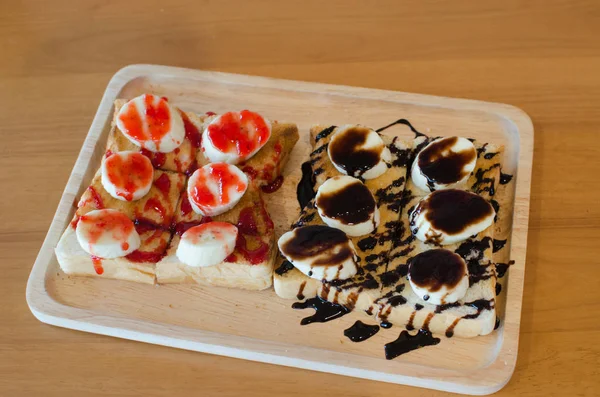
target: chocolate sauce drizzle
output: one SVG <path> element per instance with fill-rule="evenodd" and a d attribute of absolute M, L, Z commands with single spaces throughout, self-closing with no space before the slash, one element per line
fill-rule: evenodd
<path fill-rule="evenodd" d="M 395 341 L 388 343 L 384 346 L 385 354 L 387 360 L 393 359 L 401 355 L 417 349 L 429 346 L 440 344 L 440 339 L 433 336 L 430 331 L 421 328 L 415 335 L 411 335 L 408 331 L 402 331 L 399 336 Z"/>
<path fill-rule="evenodd" d="M 387 321 L 382 321 L 380 324 L 381 328 L 387 329 L 392 328 L 393 324 Z"/>
<path fill-rule="evenodd" d="M 344 335 L 354 342 L 361 342 L 368 339 L 373 336 L 379 331 L 380 327 L 377 325 L 372 325 L 366 324 L 359 320 L 357 320 L 352 326 L 344 331 Z"/>
<path fill-rule="evenodd" d="M 495 168 L 499 168 L 501 164 L 497 163 L 486 169 L 481 168 L 476 171 L 475 174 L 476 181 L 471 188 L 476 194 L 480 194 L 486 191 L 489 192 L 490 197 L 495 195 L 495 185 L 496 181 L 495 178 L 487 177 L 486 174 L 490 171 Z"/>
<path fill-rule="evenodd" d="M 515 263 L 515 260 L 511 260 L 507 263 L 497 263 L 495 264 L 497 277 L 502 279 L 505 275 L 509 267 Z"/>
<path fill-rule="evenodd" d="M 513 176 L 509 174 L 501 173 L 500 176 L 500 184 L 504 185 L 509 183 L 512 180 Z"/>
<path fill-rule="evenodd" d="M 301 209 L 304 209 L 309 202 L 315 197 L 315 193 L 314 189 L 315 181 L 310 162 L 304 162 L 301 167 L 302 171 L 302 177 L 297 186 L 297 198 Z"/>
<path fill-rule="evenodd" d="M 401 124 L 404 125 L 408 126 L 415 135 L 415 138 L 420 137 L 427 137 L 426 135 L 417 131 L 409 121 L 405 119 L 400 119 L 390 124 L 380 128 L 375 131 L 379 133 L 395 125 Z"/>
<path fill-rule="evenodd" d="M 502 240 L 498 239 L 494 239 L 493 242 L 493 252 L 495 253 L 501 250 L 505 245 L 507 241 L 506 239 Z"/>
<path fill-rule="evenodd" d="M 301 321 L 301 325 L 307 325 L 316 322 L 323 323 L 342 317 L 351 311 L 347 308 L 338 304 L 329 302 L 319 297 L 315 297 L 302 302 L 296 302 L 292 304 L 292 308 L 297 309 L 302 309 L 311 308 L 315 309 L 315 314 L 311 316 L 303 318 Z"/>
<path fill-rule="evenodd" d="M 289 261 L 285 260 L 275 271 L 275 273 L 281 276 L 290 271 L 295 267 Z"/>
<path fill-rule="evenodd" d="M 315 143 L 319 142 L 322 139 L 327 137 L 328 136 L 335 130 L 336 126 L 331 126 L 329 127 L 324 129 L 315 136 Z"/>

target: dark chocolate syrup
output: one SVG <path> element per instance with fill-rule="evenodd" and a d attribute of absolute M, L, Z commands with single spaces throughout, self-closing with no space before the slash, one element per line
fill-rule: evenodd
<path fill-rule="evenodd" d="M 490 160 L 491 159 L 497 155 L 498 155 L 498 152 L 489 152 L 491 153 L 486 153 L 484 156 L 484 157 L 486 160 Z"/>
<path fill-rule="evenodd" d="M 368 137 L 372 130 L 365 127 L 356 126 L 341 132 L 336 134 L 332 139 L 329 144 L 328 150 L 331 161 L 341 168 L 345 170 L 347 175 L 356 176 L 361 176 L 366 172 L 376 166 L 381 161 L 381 154 L 384 147 L 383 145 L 369 149 L 363 147 L 366 142 Z"/>
<path fill-rule="evenodd" d="M 292 270 L 295 267 L 289 261 L 285 260 L 275 271 L 275 273 L 281 276 L 282 275 Z"/>
<path fill-rule="evenodd" d="M 509 183 L 512 180 L 513 176 L 509 174 L 501 173 L 500 176 L 500 184 L 504 185 Z"/>
<path fill-rule="evenodd" d="M 409 163 L 411 159 L 412 154 L 412 150 L 408 148 L 400 148 L 395 144 L 399 136 L 395 136 L 392 141 L 392 144 L 387 146 L 389 150 L 392 155 L 392 163 L 388 166 L 401 167 L 406 167 Z"/>
<path fill-rule="evenodd" d="M 495 239 L 493 241 L 493 252 L 495 253 L 502 249 L 505 245 L 507 241 L 506 239 L 503 240 Z"/>
<path fill-rule="evenodd" d="M 377 325 L 372 325 L 366 324 L 359 320 L 357 320 L 352 326 L 344 331 L 344 335 L 354 342 L 360 342 L 368 339 L 373 336 L 379 331 L 380 327 Z"/>
<path fill-rule="evenodd" d="M 350 247 L 347 235 L 341 230 L 322 225 L 311 225 L 297 228 L 293 230 L 293 237 L 280 246 L 281 252 L 288 258 L 301 260 L 303 259 L 316 258 L 312 266 L 339 264 L 350 258 L 354 257 L 354 253 Z M 341 248 L 336 247 L 341 246 Z"/>
<path fill-rule="evenodd" d="M 467 150 L 456 152 L 449 150 L 458 142 L 458 137 L 448 137 L 432 142 L 418 154 L 418 165 L 422 174 L 426 177 L 428 185 L 432 191 L 435 183 L 446 184 L 456 183 L 466 177 L 469 173 L 464 171 L 464 166 L 476 159 L 477 155 L 474 147 Z"/>
<path fill-rule="evenodd" d="M 370 236 L 360 240 L 357 244 L 360 250 L 362 251 L 366 251 L 374 249 L 378 242 L 378 239 L 372 236 Z"/>
<path fill-rule="evenodd" d="M 432 345 L 436 345 L 440 343 L 440 339 L 433 336 L 430 331 L 422 329 L 412 336 L 408 331 L 402 331 L 399 336 L 395 341 L 386 344 L 384 348 L 386 359 L 391 360 L 401 355 L 417 349 Z"/>
<path fill-rule="evenodd" d="M 331 194 L 320 194 L 316 199 L 316 205 L 325 216 L 335 219 L 345 224 L 358 224 L 369 220 L 376 208 L 375 200 L 366 185 L 358 181 L 356 181 Z"/>
<path fill-rule="evenodd" d="M 501 323 L 500 318 L 498 317 L 496 317 L 495 326 L 494 325 L 494 330 L 498 329 Z"/>
<path fill-rule="evenodd" d="M 500 283 L 496 283 L 495 289 L 496 295 L 497 296 L 501 293 L 502 289 L 502 285 Z"/>
<path fill-rule="evenodd" d="M 297 198 L 301 209 L 305 208 L 308 203 L 315 197 L 315 193 L 314 188 L 315 182 L 311 166 L 309 162 L 304 162 L 301 167 L 302 169 L 302 177 L 297 186 Z"/>
<path fill-rule="evenodd" d="M 456 307 L 460 306 L 460 303 L 458 302 L 454 302 L 452 303 L 444 304 L 436 306 L 435 313 L 441 313 L 446 310 Z"/>
<path fill-rule="evenodd" d="M 415 135 L 415 138 L 421 136 L 426 137 L 426 135 L 421 133 L 415 129 L 409 121 L 405 119 L 400 119 L 388 125 L 383 127 L 376 130 L 378 133 L 383 131 L 395 125 L 401 124 L 404 125 L 408 126 Z"/>
<path fill-rule="evenodd" d="M 456 318 L 450 326 L 446 329 L 445 333 L 446 337 L 450 338 L 453 337 L 454 333 L 454 330 L 456 326 L 460 321 L 463 318 L 461 317 L 457 318 Z"/>
<path fill-rule="evenodd" d="M 496 200 L 492 199 L 491 198 L 490 203 L 494 209 L 494 210 L 496 214 L 494 218 L 494 222 L 496 222 L 498 217 L 498 214 L 500 209 L 500 205 Z"/>
<path fill-rule="evenodd" d="M 388 329 L 392 327 L 393 325 L 393 324 L 387 321 L 382 321 L 380 324 L 381 327 L 385 329 Z"/>
<path fill-rule="evenodd" d="M 486 177 L 486 174 L 493 169 L 501 166 L 497 163 L 486 169 L 479 168 L 475 173 L 475 177 L 476 181 L 471 188 L 475 193 L 480 194 L 486 191 L 489 192 L 490 197 L 495 195 L 495 187 L 496 179 L 491 177 Z"/>
<path fill-rule="evenodd" d="M 328 136 L 335 130 L 336 126 L 331 126 L 329 127 L 324 129 L 315 136 L 315 143 L 319 142 L 322 139 L 327 137 Z"/>
<path fill-rule="evenodd" d="M 505 275 L 509 267 L 515 263 L 515 260 L 511 260 L 507 263 L 497 263 L 495 264 L 497 277 L 502 279 Z"/>
<path fill-rule="evenodd" d="M 297 309 L 302 309 L 311 308 L 315 309 L 315 314 L 311 316 L 301 319 L 301 325 L 305 325 L 316 322 L 324 323 L 341 317 L 349 313 L 351 311 L 342 305 L 329 302 L 319 297 L 315 297 L 302 302 L 296 302 L 292 304 L 292 308 Z"/>
<path fill-rule="evenodd" d="M 493 299 L 491 300 L 480 299 L 472 302 L 465 303 L 465 306 L 471 306 L 477 309 L 475 313 L 463 316 L 462 319 L 473 319 L 478 318 L 481 313 L 485 310 L 490 310 L 495 307 L 495 302 Z"/>
<path fill-rule="evenodd" d="M 456 286 L 460 282 L 467 272 L 467 268 L 464 260 L 457 254 L 446 249 L 432 249 L 434 250 L 425 251 L 413 257 L 408 261 L 409 267 L 409 275 L 411 282 L 431 292 L 435 292 L 440 290 L 444 286 L 450 289 Z"/>
<path fill-rule="evenodd" d="M 436 229 L 451 235 L 459 233 L 472 224 L 476 223 L 493 214 L 493 209 L 491 205 L 479 195 L 461 190 L 455 189 L 449 189 L 432 192 L 426 199 L 421 200 L 414 211 L 410 214 L 410 224 L 413 234 L 417 234 L 414 230 L 416 216 L 426 210 L 426 218 L 432 225 Z"/>
<path fill-rule="evenodd" d="M 307 281 L 303 281 L 296 296 L 298 298 L 296 299 L 303 300 L 305 298 L 303 294 L 304 289 Z"/>

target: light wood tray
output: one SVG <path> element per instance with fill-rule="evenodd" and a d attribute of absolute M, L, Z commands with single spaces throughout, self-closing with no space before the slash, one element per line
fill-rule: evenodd
<path fill-rule="evenodd" d="M 329 85 L 146 65 L 133 65 L 120 70 L 110 81 L 69 180 L 50 228 L 31 272 L 27 287 L 27 301 L 32 312 L 41 322 L 84 331 L 209 353 L 370 379 L 472 394 L 487 394 L 497 391 L 508 382 L 516 365 L 527 237 L 533 142 L 533 129 L 529 117 L 519 109 L 507 105 L 352 87 Z M 516 261 L 504 281 L 499 310 L 502 326 L 490 335 L 469 339 L 443 338 L 439 345 L 418 350 L 388 362 L 384 357 L 383 345 L 395 339 L 401 330 L 397 327 L 384 330 L 365 342 L 353 343 L 343 336 L 343 330 L 365 315 L 354 313 L 329 323 L 300 326 L 300 319 L 311 313 L 291 309 L 291 302 L 278 298 L 272 289 L 255 292 L 189 285 L 153 286 L 105 279 L 69 277 L 60 271 L 53 250 L 74 212 L 73 204 L 88 185 L 102 158 L 110 126 L 114 98 L 132 98 L 144 92 L 167 96 L 173 104 L 185 110 L 222 112 L 249 108 L 273 119 L 298 123 L 301 137 L 286 168 L 284 187 L 274 194 L 265 196 L 279 235 L 296 219 L 299 211 L 295 192 L 302 162 L 309 157 L 309 125 L 359 123 L 377 128 L 406 117 L 422 132 L 433 135 L 458 135 L 506 145 L 505 172 L 515 174 L 515 182 L 508 185 L 514 206 L 510 258 Z"/>

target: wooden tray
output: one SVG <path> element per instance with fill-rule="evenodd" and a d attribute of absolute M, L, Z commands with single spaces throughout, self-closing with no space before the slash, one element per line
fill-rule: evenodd
<path fill-rule="evenodd" d="M 533 143 L 533 129 L 529 117 L 517 108 L 507 105 L 352 87 L 328 85 L 149 65 L 133 65 L 120 70 L 110 81 L 69 180 L 48 233 L 31 272 L 27 287 L 27 301 L 32 312 L 41 322 L 84 331 L 209 353 L 370 379 L 471 394 L 490 394 L 507 384 L 515 367 L 518 344 L 527 235 Z M 499 302 L 500 329 L 489 335 L 472 339 L 443 338 L 439 345 L 418 350 L 388 362 L 384 357 L 383 345 L 399 336 L 399 327 L 381 331 L 366 342 L 354 343 L 343 336 L 343 330 L 364 314 L 354 313 L 329 323 L 300 326 L 299 321 L 310 313 L 290 309 L 291 302 L 278 298 L 272 289 L 254 292 L 190 285 L 153 286 L 105 279 L 69 277 L 60 271 L 53 250 L 74 212 L 74 202 L 88 185 L 101 160 L 110 126 L 113 100 L 119 97 L 131 98 L 144 92 L 151 92 L 169 97 L 170 101 L 185 110 L 222 112 L 247 108 L 260 112 L 268 118 L 298 123 L 301 136 L 285 172 L 285 185 L 276 193 L 265 197 L 279 234 L 297 218 L 296 184 L 300 176 L 300 165 L 309 154 L 308 129 L 312 123 L 331 124 L 359 123 L 377 128 L 406 117 L 422 132 L 434 135 L 458 135 L 506 145 L 505 172 L 515 174 L 515 182 L 508 185 L 514 206 L 510 258 L 516 261 L 503 281 L 504 302 Z"/>

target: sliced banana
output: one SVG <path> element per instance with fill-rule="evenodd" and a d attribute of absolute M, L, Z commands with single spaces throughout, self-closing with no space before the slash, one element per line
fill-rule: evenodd
<path fill-rule="evenodd" d="M 240 200 L 246 191 L 248 186 L 248 177 L 236 166 L 224 163 L 214 163 L 202 167 L 195 171 L 189 179 L 187 190 L 188 198 L 192 208 L 195 212 L 205 216 L 215 216 L 226 212 L 233 208 Z"/>
<path fill-rule="evenodd" d="M 320 280 L 330 281 L 347 279 L 355 275 L 358 269 L 357 264 L 358 259 L 355 248 L 351 241 L 343 231 L 323 225 L 312 225 L 297 228 L 282 235 L 278 241 L 279 248 L 283 256 L 288 260 L 300 271 L 309 277 Z"/>
<path fill-rule="evenodd" d="M 83 250 L 92 255 L 101 258 L 115 258 L 124 256 L 134 251 L 139 248 L 141 243 L 139 235 L 133 223 L 125 214 L 113 209 L 102 209 L 88 212 L 80 217 L 76 227 L 76 236 L 79 243 Z"/>
<path fill-rule="evenodd" d="M 329 179 L 319 187 L 316 196 L 316 206 L 319 214 L 324 223 L 331 227 L 339 229 L 350 236 L 359 236 L 371 233 L 378 225 L 380 221 L 380 214 L 374 198 L 372 194 L 366 186 L 358 179 L 348 176 L 337 176 Z"/>
<path fill-rule="evenodd" d="M 125 201 L 132 201 L 137 200 L 143 197 L 149 192 L 153 182 L 154 169 L 150 160 L 139 152 L 125 151 L 114 153 L 103 159 L 101 169 L 101 182 L 105 190 L 114 198 Z"/>
<path fill-rule="evenodd" d="M 489 202 L 477 194 L 457 189 L 447 189 L 432 192 L 420 201 L 410 215 L 410 230 L 416 238 L 422 241 L 439 245 L 448 245 L 462 241 L 485 230 L 494 223 L 495 211 Z"/>
<path fill-rule="evenodd" d="M 408 261 L 409 266 L 408 275 L 409 281 L 414 293 L 426 302 L 437 305 L 452 303 L 456 302 L 464 297 L 469 287 L 469 280 L 468 269 L 466 264 L 462 257 L 455 253 L 446 249 L 435 249 L 420 253 Z"/>
<path fill-rule="evenodd" d="M 458 137 L 448 137 L 434 140 L 421 150 L 413 163 L 411 171 L 411 177 L 416 186 L 425 191 L 431 191 L 450 188 L 459 186 L 465 183 L 475 168 L 477 157 L 477 152 L 472 142 L 466 138 Z"/>
<path fill-rule="evenodd" d="M 386 172 L 391 161 L 391 154 L 379 134 L 375 131 L 369 128 L 358 125 L 345 125 L 337 128 L 331 138 L 327 149 L 330 160 L 335 167 L 340 173 L 365 179 L 374 179 Z"/>
<path fill-rule="evenodd" d="M 236 164 L 249 159 L 253 156 L 264 146 L 271 136 L 271 123 L 257 113 L 246 110 L 239 112 L 229 112 L 215 118 L 206 128 L 202 136 L 202 149 L 206 157 L 212 162 L 223 162 L 231 164 Z"/>
<path fill-rule="evenodd" d="M 177 249 L 176 254 L 180 261 L 189 266 L 196 267 L 204 267 L 217 265 L 234 252 L 239 229 L 234 225 L 224 222 L 209 222 L 204 224 L 190 228 L 182 236 Z"/>
<path fill-rule="evenodd" d="M 127 102 L 119 111 L 116 118 L 116 124 L 119 130 L 134 144 L 152 152 L 168 153 L 180 146 L 185 137 L 185 130 L 182 117 L 178 110 L 170 105 L 166 98 L 148 94 L 143 94 Z"/>

